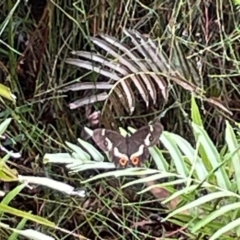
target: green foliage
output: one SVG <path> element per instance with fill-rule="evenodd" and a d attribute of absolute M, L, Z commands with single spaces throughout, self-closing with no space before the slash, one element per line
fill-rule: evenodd
<path fill-rule="evenodd" d="M 240 157 L 238 155 L 239 150 L 238 137 L 234 132 L 230 124 L 226 122 L 225 136 L 227 151 L 223 154 L 220 153 L 204 129 L 201 123 L 201 119 L 197 105 L 192 98 L 192 110 L 193 122 L 191 123 L 196 145 L 192 146 L 188 141 L 176 134 L 164 131 L 160 139 L 162 144 L 166 150 L 164 154 L 156 147 L 151 152 L 154 161 L 159 169 L 139 168 L 133 168 L 113 171 L 106 173 L 100 174 L 85 181 L 82 183 L 88 183 L 109 177 L 141 176 L 140 180 L 135 180 L 122 186 L 124 188 L 141 183 L 156 182 L 138 193 L 142 193 L 158 187 L 166 188 L 172 193 L 168 198 L 163 200 L 162 203 L 166 204 L 177 198 L 182 200 L 181 206 L 171 212 L 163 221 L 170 220 L 174 220 L 174 218 L 183 219 L 177 214 L 184 213 L 191 216 L 188 222 L 183 223 L 188 225 L 190 232 L 197 234 L 204 232 L 209 235 L 211 240 L 226 236 L 233 236 L 238 237 L 240 216 L 239 191 L 240 187 L 239 176 Z M 69 170 L 77 171 L 75 170 L 83 171 L 89 168 L 89 163 L 85 163 L 82 160 L 86 159 L 86 153 L 81 152 L 72 146 L 72 151 L 78 152 L 79 160 L 73 159 L 75 166 L 68 165 Z M 88 153 L 92 153 L 93 147 L 81 140 L 80 142 L 84 147 Z M 99 168 L 99 163 L 92 160 L 92 169 Z M 157 184 L 157 180 L 170 179 L 160 184 Z M 179 190 L 176 185 L 181 183 L 183 187 Z M 169 157 L 171 160 L 170 166 L 167 164 Z M 199 150 L 204 151 L 204 156 Z M 98 151 L 95 148 L 94 152 Z"/>
<path fill-rule="evenodd" d="M 20 229 L 23 228 L 27 220 L 33 221 L 36 223 L 50 227 L 55 227 L 55 224 L 53 222 L 49 221 L 45 218 L 20 210 L 10 206 L 9 205 L 27 185 L 24 183 L 14 188 L 5 195 L 2 199 L 0 206 L 0 224 L 1 228 L 6 229 L 13 231 L 13 233 L 8 239 L 10 240 L 19 235 L 19 234 L 28 237 L 31 235 L 28 233 L 24 234 Z M 5 158 L 0 159 L 0 179 L 2 183 L 9 182 L 18 182 L 18 177 L 16 171 L 12 169 L 8 166 L 8 160 L 11 154 L 7 154 Z M 12 228 L 8 225 L 2 223 L 5 218 L 8 215 L 22 218 L 21 225 L 20 222 L 17 229 Z M 2 123 L 0 125 L 0 137 L 2 138 L 10 123 L 12 119 L 7 119 Z M 36 232 L 32 235 L 35 240 L 36 235 L 41 233 Z M 1 191 L 1 196 L 3 196 L 5 192 Z M 46 238 L 48 236 L 44 235 Z"/>
<path fill-rule="evenodd" d="M 233 0 L 233 1 L 236 5 L 240 5 L 240 1 L 238 0 Z"/>
<path fill-rule="evenodd" d="M 120 1 L 116 0 L 102 1 L 47 1 L 43 7 L 44 1 L 10 1 L 0 2 L 0 67 L 1 123 L 0 132 L 11 139 L 4 142 L 7 149 L 1 149 L 7 154 L 0 162 L 0 178 L 2 182 L 10 182 L 11 190 L 2 200 L 0 235 L 4 238 L 15 239 L 21 233 L 17 230 L 32 226 L 32 222 L 39 223 L 38 227 L 47 232 L 46 226 L 53 226 L 51 233 L 60 239 L 56 225 L 63 226 L 66 234 L 76 237 L 75 230 L 98 239 L 128 239 L 124 234 L 132 234 L 129 238 L 138 240 L 148 238 L 157 238 L 142 233 L 133 223 L 149 217 L 149 213 L 162 211 L 151 205 L 153 190 L 163 188 L 171 194 L 161 202 L 167 205 L 177 199 L 181 201 L 178 207 L 171 210 L 162 223 L 156 222 L 157 227 L 169 221 L 186 228 L 185 233 L 189 239 L 201 238 L 200 234 L 209 236 L 213 239 L 234 239 L 239 237 L 239 206 L 238 202 L 240 186 L 239 161 L 239 125 L 239 116 L 239 16 L 238 0 L 217 1 L 180 1 L 144 0 Z M 114 165 L 110 162 L 104 162 L 104 156 L 86 140 L 78 139 L 80 146 L 73 144 L 88 120 L 89 109 L 103 109 L 102 101 L 109 105 L 110 95 L 117 114 L 112 114 L 111 109 L 106 109 L 110 116 L 104 124 L 112 126 L 114 120 L 123 127 L 143 125 L 159 113 L 164 105 L 178 104 L 164 115 L 162 121 L 166 130 L 161 137 L 162 148 L 155 147 L 150 150 L 156 169 L 130 169 L 113 171 Z M 79 186 L 86 185 L 89 195 L 85 201 L 60 195 L 57 190 L 51 191 L 47 188 L 40 188 L 35 194 L 22 192 L 23 184 L 16 187 L 12 186 L 12 182 L 18 182 L 18 176 L 13 167 L 21 174 L 43 175 Z M 87 68 L 65 64 L 73 52 L 77 57 L 89 56 Z M 29 51 L 35 58 L 26 60 L 31 67 L 27 76 L 20 80 L 18 69 Z M 33 16 L 36 10 L 49 10 L 44 25 L 38 25 L 38 21 Z M 32 88 L 30 79 L 34 72 L 40 51 L 42 59 L 40 68 Z M 118 87 L 130 78 L 134 80 L 124 90 L 130 94 L 122 98 L 124 91 Z M 14 227 L 3 224 L 4 220 L 10 220 L 14 213 L 20 221 L 11 222 Z M 34 38 L 41 29 L 49 33 L 43 42 L 42 37 Z M 137 191 L 139 199 L 127 198 L 125 190 L 130 190 L 131 197 Z M 167 229 L 161 229 L 162 238 L 172 238 Z M 24 83 L 33 97 L 25 98 L 24 91 Z M 22 155 L 21 160 L 9 151 L 10 147 Z M 133 30 L 141 34 L 133 35 L 131 41 L 125 37 Z M 79 102 L 85 104 L 94 103 L 88 108 L 79 108 Z M 43 219 L 36 218 L 36 214 L 28 213 L 29 209 L 34 209 Z M 60 164 L 65 164 L 72 175 L 68 175 Z M 111 232 L 110 237 L 103 238 L 101 232 Z M 99 44 L 108 45 L 110 51 L 105 51 Z M 25 41 L 20 41 L 24 34 L 31 36 Z M 28 48 L 28 52 L 19 49 L 21 44 Z M 116 74 L 116 69 L 125 70 L 124 74 Z M 48 166 L 42 167 L 42 157 L 45 153 L 44 162 Z M 101 74 L 100 70 L 107 70 L 108 76 Z M 157 89 L 151 84 L 155 81 L 159 83 Z M 146 182 L 144 190 L 138 186 Z M 103 169 L 104 174 L 97 174 L 99 169 Z M 42 45 L 46 46 L 46 51 L 41 51 Z M 110 186 L 116 180 L 118 186 Z M 155 52 L 161 60 L 157 62 Z M 104 62 L 97 62 L 95 56 L 99 59 Z M 142 207 L 145 201 L 149 205 Z M 153 38 L 155 46 L 151 46 Z M 15 205 L 22 209 L 14 209 Z M 52 219 L 50 223 L 45 219 Z"/>

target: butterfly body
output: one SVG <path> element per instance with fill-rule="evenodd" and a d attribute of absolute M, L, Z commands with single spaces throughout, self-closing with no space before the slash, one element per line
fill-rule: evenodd
<path fill-rule="evenodd" d="M 134 133 L 130 136 L 124 137 L 118 133 L 114 131 L 106 129 L 97 129 L 93 131 L 93 139 L 96 143 L 103 151 L 108 152 L 109 156 L 117 168 L 118 167 L 123 168 L 130 167 L 134 167 L 141 166 L 142 163 L 149 158 L 149 153 L 148 148 L 156 144 L 163 130 L 163 126 L 157 122 L 152 125 L 145 126 L 141 128 Z"/>

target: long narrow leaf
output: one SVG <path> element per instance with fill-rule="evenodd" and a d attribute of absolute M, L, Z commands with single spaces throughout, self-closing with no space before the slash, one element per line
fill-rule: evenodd
<path fill-rule="evenodd" d="M 208 202 L 215 200 L 219 198 L 230 197 L 236 197 L 236 194 L 233 193 L 228 191 L 221 191 L 217 192 L 211 193 L 202 197 L 198 198 L 198 199 L 187 204 L 182 207 L 179 208 L 168 215 L 165 219 L 165 220 L 177 214 L 182 212 L 193 208 L 196 207 L 200 206 L 207 203 Z"/>
<path fill-rule="evenodd" d="M 196 103 L 196 101 L 193 94 L 192 93 L 191 102 L 191 118 L 194 123 L 200 126 L 204 126 L 203 125 L 199 109 Z"/>
<path fill-rule="evenodd" d="M 240 202 L 235 202 L 237 203 L 234 203 L 224 206 L 217 210 L 211 213 L 205 217 L 201 220 L 197 222 L 191 230 L 194 233 L 198 231 L 198 230 L 206 225 L 215 219 L 219 217 L 224 216 L 224 214 L 230 211 L 234 211 L 236 209 L 240 209 Z"/>
<path fill-rule="evenodd" d="M 232 164 L 234 169 L 234 176 L 236 184 L 237 184 L 238 192 L 240 192 L 240 156 L 239 145 L 233 130 L 228 121 L 226 121 L 225 140 L 227 144 L 230 154 L 232 154 L 231 161 Z"/>
<path fill-rule="evenodd" d="M 226 233 L 237 227 L 239 227 L 240 223 L 240 218 L 239 218 L 235 220 L 226 225 L 213 234 L 209 239 L 210 240 L 221 239 L 218 237 L 220 237 Z"/>
<path fill-rule="evenodd" d="M 78 142 L 89 152 L 87 153 L 90 153 L 94 160 L 95 161 L 103 162 L 104 160 L 104 156 L 91 144 L 87 142 L 82 140 L 83 139 L 78 138 Z"/>
<path fill-rule="evenodd" d="M 164 171 L 167 172 L 169 168 L 169 164 L 165 158 L 160 150 L 161 149 L 159 149 L 155 146 L 150 148 L 149 147 L 149 151 L 156 165 L 158 170 Z"/>
<path fill-rule="evenodd" d="M 170 155 L 171 155 L 172 161 L 173 161 L 177 171 L 181 176 L 187 177 L 188 173 L 188 171 L 186 165 L 182 156 L 176 144 L 171 135 L 172 134 L 165 131 L 164 131 L 161 136 L 161 141 L 163 144 L 168 150 Z"/>
<path fill-rule="evenodd" d="M 180 149 L 189 160 L 195 167 L 195 169 L 194 169 L 197 175 L 200 180 L 201 181 L 205 180 L 208 175 L 208 172 L 203 162 L 202 163 L 202 159 L 195 154 L 196 150 L 191 146 L 192 145 L 180 136 L 176 134 L 172 133 L 171 132 L 172 137 L 175 141 Z"/>
<path fill-rule="evenodd" d="M 10 118 L 9 118 L 5 120 L 0 124 L 0 136 L 3 135 L 4 131 L 5 132 L 9 125 L 12 119 Z"/>
<path fill-rule="evenodd" d="M 149 176 L 136 180 L 130 182 L 122 186 L 122 188 L 125 188 L 135 184 L 144 183 L 151 181 L 159 180 L 163 178 L 166 178 L 175 176 L 175 174 L 168 173 L 164 172 L 166 173 L 159 173 Z"/>
<path fill-rule="evenodd" d="M 231 189 L 231 184 L 230 182 L 227 174 L 225 168 L 220 167 L 220 166 L 222 162 L 221 161 L 220 155 L 217 150 L 213 143 L 207 134 L 205 130 L 201 126 L 197 125 L 194 123 L 192 123 L 192 128 L 193 126 L 194 131 L 197 135 L 198 140 L 201 144 L 208 155 L 208 160 L 212 166 L 213 169 L 217 169 L 214 173 L 217 179 L 218 186 L 224 189 Z"/>
<path fill-rule="evenodd" d="M 90 157 L 91 158 L 89 154 L 81 148 L 80 147 L 76 145 L 66 141 L 66 143 L 65 141 L 66 145 L 76 153 L 79 159 L 84 159 L 82 160 L 90 161 Z"/>

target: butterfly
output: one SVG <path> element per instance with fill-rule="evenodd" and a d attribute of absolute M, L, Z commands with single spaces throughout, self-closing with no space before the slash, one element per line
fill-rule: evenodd
<path fill-rule="evenodd" d="M 154 146 L 159 140 L 160 135 L 163 131 L 163 126 L 158 122 L 156 122 L 151 125 L 144 126 L 138 130 L 130 136 L 124 137 L 117 132 L 112 130 L 100 128 L 93 131 L 92 137 L 95 142 L 99 147 L 99 148 L 108 153 L 110 158 L 113 162 L 117 168 L 136 167 L 140 167 L 144 162 L 144 161 L 148 159 L 150 154 L 148 148 Z"/>

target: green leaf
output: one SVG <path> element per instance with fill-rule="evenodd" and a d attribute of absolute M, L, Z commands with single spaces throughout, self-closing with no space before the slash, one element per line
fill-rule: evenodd
<path fill-rule="evenodd" d="M 32 221 L 36 222 L 36 223 L 51 227 L 55 227 L 56 225 L 52 222 L 46 219 L 36 215 L 22 211 L 19 210 L 8 206 L 4 204 L 0 203 L 0 211 L 16 216 L 23 218 L 25 218 Z"/>
<path fill-rule="evenodd" d="M 43 162 L 44 164 L 51 163 L 61 163 L 59 164 L 66 163 L 72 163 L 78 161 L 78 162 L 82 163 L 82 161 L 78 159 L 73 158 L 69 153 L 56 153 L 50 154 L 52 153 L 46 153 L 43 157 Z"/>
<path fill-rule="evenodd" d="M 154 147 L 150 147 L 149 150 L 150 153 L 156 165 L 158 170 L 167 171 L 169 169 L 169 165 L 167 161 L 164 157 L 160 149 L 155 146 Z"/>
<path fill-rule="evenodd" d="M 226 121 L 225 140 L 227 144 L 228 148 L 229 151 L 232 157 L 231 158 L 232 161 L 231 162 L 233 166 L 234 170 L 234 176 L 236 184 L 237 184 L 238 192 L 240 192 L 240 156 L 239 145 L 233 130 L 231 126 L 228 121 Z"/>
<path fill-rule="evenodd" d="M 233 0 L 234 4 L 236 5 L 240 5 L 240 0 Z"/>
<path fill-rule="evenodd" d="M 22 184 L 16 187 L 5 195 L 6 196 L 2 199 L 1 203 L 7 205 L 21 192 L 24 187 L 26 187 L 26 184 Z"/>
<path fill-rule="evenodd" d="M 208 175 L 208 172 L 202 160 L 196 153 L 197 153 L 195 149 L 191 146 L 192 145 L 180 136 L 176 134 L 172 133 L 171 132 L 172 137 L 175 141 L 183 153 L 188 159 L 191 163 L 191 164 L 194 168 L 199 180 L 201 181 L 205 180 Z"/>
<path fill-rule="evenodd" d="M 97 180 L 98 179 L 109 177 L 111 176 L 111 177 L 128 176 L 138 176 L 157 173 L 159 172 L 159 170 L 153 169 L 148 169 L 140 168 L 134 167 L 136 168 L 130 168 L 122 169 L 114 171 L 101 174 L 100 174 L 89 179 L 81 182 L 82 183 L 86 183 Z"/>
<path fill-rule="evenodd" d="M 236 209 L 240 209 L 240 202 L 235 202 L 237 203 L 231 203 L 233 204 L 226 205 L 215 211 L 211 213 L 205 217 L 201 220 L 197 222 L 191 230 L 194 233 L 198 231 L 198 230 L 206 225 L 215 219 L 219 217 L 224 216 L 224 214 L 230 211 L 232 211 Z"/>
<path fill-rule="evenodd" d="M 9 88 L 2 84 L 0 84 L 0 96 L 2 96 L 2 97 L 7 99 L 15 103 L 16 101 L 16 96 L 13 94 L 12 93 L 10 89 L 11 88 Z"/>
<path fill-rule="evenodd" d="M 235 194 L 231 192 L 224 191 L 221 191 L 217 192 L 211 193 L 202 197 L 198 198 L 198 199 L 191 202 L 185 205 L 184 206 L 177 209 L 168 215 L 165 219 L 165 220 L 179 213 L 186 211 L 195 207 L 197 207 L 207 203 L 208 202 L 215 200 L 219 198 L 230 197 L 236 197 L 236 194 Z M 165 202 L 167 201 L 163 201 L 163 205 Z M 192 186 L 189 188 L 193 189 Z M 167 199 L 168 201 L 170 200 L 168 199 Z"/>
<path fill-rule="evenodd" d="M 115 167 L 113 163 L 107 162 L 99 162 L 89 161 L 91 162 L 83 163 L 75 163 L 77 164 L 72 163 L 65 166 L 72 172 L 78 172 L 87 170 L 92 169 L 114 169 Z"/>
<path fill-rule="evenodd" d="M 154 184 L 147 187 L 140 191 L 138 191 L 138 194 L 140 194 L 150 191 L 155 188 L 158 188 L 171 189 L 169 188 L 170 186 L 172 190 L 174 186 L 180 184 L 184 184 L 186 183 L 186 179 L 177 179 L 179 180 L 170 181 L 159 184 L 159 183 Z"/>
<path fill-rule="evenodd" d="M 184 159 L 177 146 L 175 142 L 172 134 L 168 132 L 164 131 L 162 135 L 161 136 L 161 141 L 168 151 L 171 156 L 172 160 L 173 161 L 177 171 L 181 176 L 187 177 L 188 173 L 188 172 Z"/>
<path fill-rule="evenodd" d="M 217 180 L 218 186 L 224 189 L 231 189 L 231 184 L 225 169 L 222 167 L 220 167 L 222 163 L 220 156 L 215 146 L 204 129 L 200 126 L 195 124 L 196 123 L 192 123 L 192 126 L 195 133 L 197 137 L 197 142 L 199 142 L 203 148 L 204 150 L 208 155 L 208 161 L 211 165 L 213 170 L 215 170 L 214 175 L 216 176 Z"/>
<path fill-rule="evenodd" d="M 103 162 L 104 160 L 104 156 L 91 144 L 87 142 L 82 140 L 83 139 L 78 138 L 79 143 L 90 153 L 93 158 L 94 162 L 95 161 Z"/>
<path fill-rule="evenodd" d="M 144 183 L 151 181 L 159 180 L 163 178 L 174 177 L 177 175 L 175 174 L 164 172 L 162 173 L 158 173 L 150 176 L 144 177 L 140 179 L 135 180 L 123 185 L 122 188 L 125 188 L 135 184 Z"/>
<path fill-rule="evenodd" d="M 27 219 L 23 219 L 25 218 L 21 219 L 21 220 L 17 225 L 17 230 L 23 229 L 27 221 Z M 13 232 L 8 238 L 8 240 L 14 240 L 18 239 L 19 234 L 18 233 L 13 231 Z"/>
<path fill-rule="evenodd" d="M 240 218 L 239 218 L 235 220 L 226 225 L 214 233 L 209 239 L 210 240 L 221 239 L 220 237 L 226 233 L 230 231 L 235 228 L 240 226 Z"/>
<path fill-rule="evenodd" d="M 68 147 L 74 151 L 77 155 L 78 156 L 74 156 L 78 159 L 79 159 L 83 160 L 87 162 L 88 161 L 90 161 L 90 155 L 79 147 L 79 146 L 76 145 L 66 141 L 67 142 L 65 142 Z"/>
<path fill-rule="evenodd" d="M 164 204 L 165 204 L 171 201 L 176 198 L 181 197 L 179 196 L 185 195 L 190 192 L 192 192 L 199 186 L 197 185 L 192 185 L 188 187 L 186 187 L 175 192 L 173 194 L 163 201 L 161 202 Z"/>
<path fill-rule="evenodd" d="M 3 135 L 4 131 L 5 132 L 9 125 L 12 119 L 13 118 L 9 118 L 5 120 L 0 124 L 0 136 Z"/>
<path fill-rule="evenodd" d="M 192 95 L 191 100 L 191 115 L 192 121 L 196 124 L 200 126 L 204 126 L 203 125 L 201 117 L 198 106 L 197 105 L 195 100 L 194 95 Z"/>
<path fill-rule="evenodd" d="M 3 181 L 9 182 L 14 181 L 18 181 L 17 173 L 16 170 L 9 168 L 7 164 L 6 164 L 4 160 L 0 160 L 0 180 Z"/>

